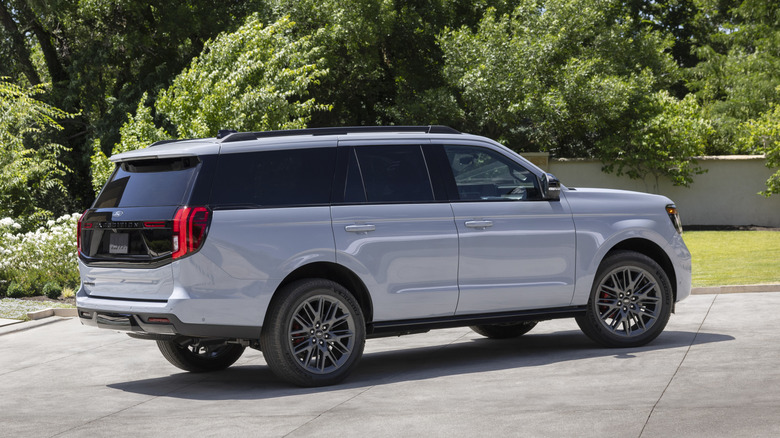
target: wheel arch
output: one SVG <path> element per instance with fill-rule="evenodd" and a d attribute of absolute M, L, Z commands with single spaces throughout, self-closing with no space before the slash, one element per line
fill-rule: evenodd
<path fill-rule="evenodd" d="M 672 304 L 673 308 L 677 298 L 677 281 L 674 266 L 671 260 L 664 250 L 653 241 L 641 238 L 629 238 L 618 243 L 607 252 L 601 262 L 601 263 L 612 254 L 619 251 L 633 251 L 644 255 L 652 259 L 661 266 L 669 279 L 672 289 L 673 299 Z"/>
<path fill-rule="evenodd" d="M 320 278 L 329 280 L 337 283 L 344 287 L 354 295 L 360 306 L 366 324 L 370 323 L 373 318 L 373 304 L 368 290 L 364 283 L 355 273 L 343 266 L 332 262 L 315 262 L 299 267 L 285 277 L 283 281 L 277 287 L 271 300 L 271 304 L 276 300 L 280 290 L 289 284 L 295 281 L 308 278 Z M 269 311 L 271 307 L 269 304 Z"/>

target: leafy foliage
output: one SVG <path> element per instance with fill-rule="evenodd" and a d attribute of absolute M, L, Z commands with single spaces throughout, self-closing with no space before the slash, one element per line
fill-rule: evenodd
<path fill-rule="evenodd" d="M 257 15 L 253 15 L 235 32 L 221 35 L 213 41 L 206 42 L 202 56 L 194 59 L 189 67 L 176 77 L 168 89 L 161 91 L 155 105 L 156 111 L 180 138 L 207 137 L 216 135 L 218 130 L 224 128 L 252 131 L 304 128 L 311 117 L 312 112 L 328 110 L 329 106 L 317 103 L 313 98 L 304 99 L 309 87 L 316 84 L 328 72 L 319 66 L 319 48 L 313 44 L 314 37 L 295 37 L 293 31 L 295 24 L 285 17 L 266 27 Z M 120 130 L 120 142 L 114 147 L 112 154 L 143 148 L 156 141 L 173 138 L 165 129 L 156 127 L 151 109 L 144 104 L 148 97 L 145 93 L 139 102 L 135 116 L 128 114 L 128 120 Z M 113 166 L 97 144 L 92 159 L 92 187 L 97 193 L 113 171 Z"/>
<path fill-rule="evenodd" d="M 706 150 L 710 154 L 754 153 L 758 150 L 741 148 L 752 144 L 739 141 L 743 123 L 751 119 L 755 119 L 770 109 L 771 104 L 780 104 L 780 93 L 775 92 L 780 80 L 780 3 L 760 0 L 745 0 L 732 9 L 727 21 L 723 23 L 720 31 L 713 34 L 710 43 L 696 48 L 696 52 L 703 60 L 690 70 L 689 86 L 703 104 L 704 115 L 712 121 L 717 133 Z"/>
<path fill-rule="evenodd" d="M 53 143 L 38 143 L 51 130 L 62 130 L 58 120 L 69 118 L 73 115 L 38 100 L 34 97 L 45 92 L 43 85 L 27 88 L 23 88 L 0 78 L 0 215 L 21 218 L 25 227 L 51 216 L 51 212 L 41 207 L 48 198 L 67 196 L 67 191 L 62 181 L 68 170 L 60 161 L 61 154 L 68 151 L 64 146 Z M 26 143 L 38 145 L 28 147 Z"/>
<path fill-rule="evenodd" d="M 364 125 L 369 124 L 420 124 L 433 123 L 460 126 L 464 119 L 463 113 L 444 80 L 442 70 L 443 52 L 436 42 L 437 35 L 447 27 L 474 26 L 487 8 L 484 1 L 463 0 L 271 0 L 274 17 L 289 15 L 298 25 L 297 32 L 304 35 L 316 35 L 317 46 L 322 47 L 323 66 L 329 70 L 320 86 L 312 88 L 311 94 L 317 101 L 332 104 L 331 112 L 314 112 L 310 126 Z M 502 10 L 510 9 L 514 0 L 489 2 Z"/>
<path fill-rule="evenodd" d="M 104 156 L 113 150 L 128 150 L 161 138 L 212 135 L 220 128 L 271 129 L 286 127 L 380 124 L 447 124 L 455 128 L 500 139 L 517 150 L 547 150 L 560 157 L 600 157 L 609 169 L 639 175 L 669 176 L 679 183 L 689 181 L 696 168 L 682 165 L 680 158 L 703 147 L 706 154 L 758 153 L 766 150 L 750 133 L 780 102 L 780 2 L 761 0 L 411 0 L 188 0 L 182 1 L 0 0 L 0 75 L 54 108 L 62 108 L 74 117 L 52 117 L 60 127 L 44 124 L 38 132 L 24 134 L 24 148 L 0 158 L 5 165 L 29 158 L 25 167 L 37 176 L 17 185 L 24 177 L 5 179 L 2 184 L 17 187 L 13 209 L 4 199 L 0 213 L 30 218 L 30 224 L 50 212 L 56 215 L 86 207 L 111 166 Z M 657 128 L 685 113 L 699 111 L 687 118 L 695 133 L 660 135 Z M 698 106 L 685 100 L 693 92 Z M 47 181 L 41 191 L 34 181 Z M 19 207 L 33 203 L 37 210 Z M 46 88 L 28 88 L 50 83 Z"/>
<path fill-rule="evenodd" d="M 178 136 L 183 138 L 213 136 L 221 128 L 232 128 L 242 130 L 265 130 L 299 128 L 305 127 L 314 110 L 328 110 L 327 105 L 317 104 L 313 98 L 303 100 L 309 87 L 316 84 L 327 72 L 318 65 L 318 50 L 310 36 L 294 37 L 292 31 L 295 24 L 285 17 L 265 27 L 257 14 L 253 15 L 235 32 L 221 35 L 213 41 L 207 42 L 202 55 L 194 59 L 190 66 L 177 76 L 170 88 L 161 92 L 155 107 L 176 127 Z"/>
<path fill-rule="evenodd" d="M 54 282 L 47 282 L 42 289 L 42 294 L 46 296 L 51 299 L 55 299 L 59 298 L 62 293 L 62 287 Z"/>
<path fill-rule="evenodd" d="M 76 258 L 76 225 L 80 214 L 73 213 L 50 221 L 34 231 L 21 232 L 21 225 L 9 218 L 0 219 L 0 279 L 9 282 L 8 296 L 36 295 L 42 292 L 42 287 L 50 282 L 66 286 L 74 286 L 80 283 Z"/>
<path fill-rule="evenodd" d="M 145 92 L 138 104 L 135 115 L 128 114 L 128 120 L 120 129 L 120 136 L 121 140 L 113 149 L 111 155 L 146 147 L 157 141 L 169 139 L 170 137 L 164 129 L 155 127 L 150 108 L 144 104 L 148 97 Z M 95 192 L 99 192 L 114 170 L 114 166 L 103 151 L 97 140 L 94 145 L 94 152 L 91 158 L 91 164 L 92 186 Z"/>
<path fill-rule="evenodd" d="M 20 0 L 0 0 L 0 76 L 10 76 L 15 83 L 36 85 L 48 81 L 53 85 L 43 98 L 48 104 L 81 115 L 61 122 L 63 129 L 46 133 L 42 142 L 63 145 L 71 151 L 61 154 L 61 162 L 73 171 L 61 179 L 70 193 L 70 198 L 56 197 L 43 203 L 41 207 L 59 214 L 89 205 L 94 197 L 90 182 L 89 167 L 95 139 L 99 139 L 103 152 L 108 152 L 119 140 L 119 130 L 145 91 L 154 96 L 196 56 L 203 50 L 204 43 L 222 32 L 235 30 L 249 13 L 265 10 L 265 0 L 226 1 L 218 0 L 149 1 L 121 0 L 107 2 L 98 0 L 52 0 L 42 1 Z"/>
<path fill-rule="evenodd" d="M 766 165 L 771 168 L 780 168 L 780 104 L 773 104 L 769 111 L 764 113 L 756 119 L 751 119 L 743 124 L 744 133 L 741 140 L 745 148 L 753 150 L 763 151 L 766 155 L 767 160 Z M 767 181 L 767 190 L 761 193 L 766 196 L 770 196 L 774 194 L 780 194 L 780 170 L 777 170 Z M 777 91 L 780 92 L 780 86 Z"/>
<path fill-rule="evenodd" d="M 664 90 L 653 95 L 654 100 L 653 105 L 658 108 L 650 119 L 640 121 L 631 129 L 627 142 L 612 143 L 605 141 L 598 150 L 600 157 L 606 164 L 604 169 L 609 172 L 615 171 L 618 175 L 625 174 L 632 178 L 639 179 L 649 175 L 654 177 L 656 189 L 660 177 L 667 177 L 676 185 L 688 186 L 692 181 L 692 175 L 704 173 L 694 158 L 703 153 L 706 141 L 713 131 L 708 121 L 702 117 L 700 109 L 693 96 L 690 95 L 679 101 Z"/>
<path fill-rule="evenodd" d="M 646 29 L 634 30 L 620 1 L 601 2 L 552 0 L 548 1 L 528 0 L 523 2 L 510 14 L 497 15 L 490 10 L 474 32 L 464 27 L 445 33 L 439 38 L 446 57 L 445 72 L 448 80 L 459 89 L 469 118 L 475 122 L 480 131 L 508 142 L 519 150 L 548 150 L 559 156 L 589 156 L 600 139 L 626 132 L 632 122 L 646 116 L 653 92 L 665 86 L 677 74 L 674 62 L 665 52 L 669 42 L 654 32 Z"/>
<path fill-rule="evenodd" d="M 699 168 L 689 158 L 702 152 L 710 127 L 699 115 L 699 108 L 693 98 L 678 100 L 665 91 L 679 75 L 677 65 L 667 53 L 669 41 L 650 27 L 638 27 L 630 18 L 630 11 L 619 1 L 602 2 L 553 0 L 549 1 L 528 0 L 520 3 L 512 13 L 499 15 L 490 10 L 475 32 L 465 27 L 443 33 L 439 39 L 446 56 L 445 72 L 449 81 L 459 89 L 470 120 L 477 124 L 476 129 L 501 139 L 517 150 L 547 150 L 558 156 L 596 156 L 606 163 L 605 169 L 639 179 L 647 175 L 670 177 L 675 184 L 687 185 Z"/>

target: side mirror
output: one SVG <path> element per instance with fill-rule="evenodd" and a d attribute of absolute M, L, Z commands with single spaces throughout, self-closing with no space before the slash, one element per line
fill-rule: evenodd
<path fill-rule="evenodd" d="M 542 174 L 541 182 L 541 186 L 542 196 L 544 200 L 553 201 L 560 201 L 560 181 L 553 175 L 549 173 Z"/>

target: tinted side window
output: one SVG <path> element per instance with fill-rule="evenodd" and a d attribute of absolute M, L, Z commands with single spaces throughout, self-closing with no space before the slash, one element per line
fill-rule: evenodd
<path fill-rule="evenodd" d="M 460 200 L 478 201 L 513 200 L 536 200 L 540 199 L 539 183 L 535 175 L 517 163 L 497 152 L 483 148 L 471 146 L 455 146 L 445 145 L 444 148 L 454 176 Z"/>
<path fill-rule="evenodd" d="M 212 191 L 211 203 L 217 206 L 264 207 L 299 205 L 320 205 L 329 203 L 336 158 L 336 148 L 313 148 L 309 149 L 280 150 L 220 155 Z"/>
<path fill-rule="evenodd" d="M 357 158 L 354 150 L 350 149 L 348 152 L 348 164 L 344 195 L 344 201 L 350 203 L 361 203 L 366 202 L 366 195 Z"/>
<path fill-rule="evenodd" d="M 348 171 L 348 179 L 345 197 L 347 202 L 360 202 L 361 191 L 359 187 L 355 187 L 356 174 L 352 166 L 357 165 L 359 173 L 362 179 L 366 202 L 425 202 L 434 200 L 433 192 L 430 179 L 421 147 L 417 145 L 394 145 L 392 146 L 364 146 L 355 148 L 356 160 L 351 162 Z M 355 197 L 350 199 L 350 194 Z"/>
<path fill-rule="evenodd" d="M 174 206 L 183 203 L 200 161 L 197 157 L 180 157 L 176 158 L 139 160 L 120 163 L 115 172 L 100 194 L 93 208 L 116 208 L 150 206 Z"/>

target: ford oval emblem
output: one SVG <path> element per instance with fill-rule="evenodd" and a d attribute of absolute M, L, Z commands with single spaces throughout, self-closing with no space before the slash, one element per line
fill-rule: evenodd
<path fill-rule="evenodd" d="M 111 215 L 114 217 L 121 217 L 124 213 L 123 211 L 119 210 L 117 211 L 116 211 Z"/>

